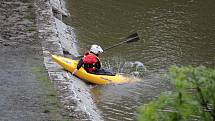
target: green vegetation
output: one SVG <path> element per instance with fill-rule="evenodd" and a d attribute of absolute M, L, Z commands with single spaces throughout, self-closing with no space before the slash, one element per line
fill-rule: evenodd
<path fill-rule="evenodd" d="M 33 3 L 34 4 L 32 0 L 22 0 L 20 1 L 24 3 L 28 6 L 27 7 L 25 11 L 26 12 L 24 16 L 24 19 L 26 19 L 32 22 L 34 22 L 35 16 L 34 7 Z"/>
<path fill-rule="evenodd" d="M 184 67 L 180 68 L 175 66 L 170 68 L 169 72 L 166 77 L 175 87 L 176 90 L 162 93 L 158 99 L 147 104 L 143 106 L 139 109 L 139 113 L 138 117 L 139 121 L 215 121 L 215 69 L 212 69 L 204 67 Z"/>
<path fill-rule="evenodd" d="M 50 120 L 68 121 L 70 120 L 72 120 L 68 118 L 70 117 L 64 116 L 62 114 L 64 108 L 60 101 L 58 97 L 58 94 L 55 88 L 54 89 L 54 84 L 52 82 L 49 78 L 47 74 L 43 68 L 41 67 L 34 67 L 33 66 L 32 71 L 36 76 L 38 81 L 40 81 L 41 86 L 46 93 L 46 95 L 42 98 L 43 108 L 43 113 L 48 113 L 51 119 Z"/>
<path fill-rule="evenodd" d="M 20 2 L 27 3 L 34 1 L 32 0 L 20 0 Z"/>
<path fill-rule="evenodd" d="M 37 31 L 36 27 L 34 25 L 33 27 L 29 27 L 27 31 L 32 32 Z"/>

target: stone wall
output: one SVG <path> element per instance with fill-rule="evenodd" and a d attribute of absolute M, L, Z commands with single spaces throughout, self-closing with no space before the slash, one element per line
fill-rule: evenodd
<path fill-rule="evenodd" d="M 77 45 L 77 40 L 74 31 L 73 27 L 68 26 L 62 22 L 62 16 L 68 16 L 69 14 L 65 8 L 65 4 L 63 0 L 36 0 L 35 7 L 36 8 L 37 20 L 38 35 L 42 42 L 43 53 L 44 55 L 44 63 L 50 77 L 57 89 L 60 95 L 60 99 L 64 106 L 70 113 L 71 119 L 79 121 L 85 120 L 94 121 L 101 121 L 103 120 L 101 116 L 99 111 L 94 103 L 90 93 L 89 88 L 83 81 L 73 76 L 68 72 L 62 69 L 59 65 L 52 61 L 50 54 L 54 54 L 63 56 L 63 52 L 67 52 L 74 56 L 78 56 Z"/>

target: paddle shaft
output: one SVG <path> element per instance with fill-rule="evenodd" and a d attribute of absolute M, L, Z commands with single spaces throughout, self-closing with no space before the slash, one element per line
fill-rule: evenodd
<path fill-rule="evenodd" d="M 104 49 L 103 51 L 109 50 L 110 49 L 116 47 L 125 43 L 129 43 L 133 41 L 131 40 L 138 39 L 140 38 L 138 36 L 134 36 L 136 37 L 129 38 L 124 41 L 121 42 L 109 47 Z"/>
<path fill-rule="evenodd" d="M 116 47 L 125 43 L 129 43 L 138 41 L 140 39 L 137 32 L 135 33 L 134 33 L 127 37 L 126 40 L 125 40 L 121 42 L 106 48 L 102 51 L 104 51 L 108 50 L 112 48 Z M 84 56 L 80 56 L 77 58 L 79 58 Z"/>

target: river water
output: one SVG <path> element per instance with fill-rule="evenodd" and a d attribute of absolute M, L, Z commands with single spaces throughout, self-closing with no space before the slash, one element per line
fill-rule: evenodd
<path fill-rule="evenodd" d="M 145 104 L 157 96 L 162 92 L 170 88 L 160 77 L 160 74 L 167 71 L 168 68 L 172 65 L 184 66 L 191 65 L 195 66 L 202 65 L 210 67 L 214 67 L 215 63 L 215 1 L 211 0 L 179 0 L 137 0 L 133 1 L 129 0 L 95 0 L 91 1 L 87 0 L 67 0 L 67 3 L 71 16 L 65 19 L 65 22 L 74 27 L 79 43 L 81 53 L 92 44 L 98 44 L 105 48 L 121 41 L 125 37 L 135 32 L 139 33 L 141 40 L 136 43 L 126 44 L 112 49 L 106 52 L 101 55 L 103 65 L 117 72 L 135 73 L 142 78 L 142 81 L 130 84 L 100 86 L 96 86 L 91 89 L 93 97 L 98 107 L 102 112 L 104 119 L 108 121 L 126 121 L 135 120 L 135 114 L 138 106 Z"/>

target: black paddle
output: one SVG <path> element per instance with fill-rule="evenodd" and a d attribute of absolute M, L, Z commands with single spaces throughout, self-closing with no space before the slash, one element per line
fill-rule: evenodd
<path fill-rule="evenodd" d="M 121 45 L 125 43 L 129 43 L 136 42 L 141 39 L 139 37 L 139 36 L 137 32 L 136 32 L 132 34 L 131 35 L 124 39 L 125 40 L 121 42 L 111 46 L 104 49 L 102 50 L 104 51 L 108 50 L 117 46 Z M 78 58 L 82 58 L 83 56 L 84 55 L 77 57 Z"/>
<path fill-rule="evenodd" d="M 121 42 L 109 47 L 104 49 L 103 51 L 105 51 L 120 45 L 125 43 L 129 43 L 136 42 L 140 39 L 137 32 L 136 32 L 132 34 L 126 38 L 125 39 L 125 40 Z"/>

